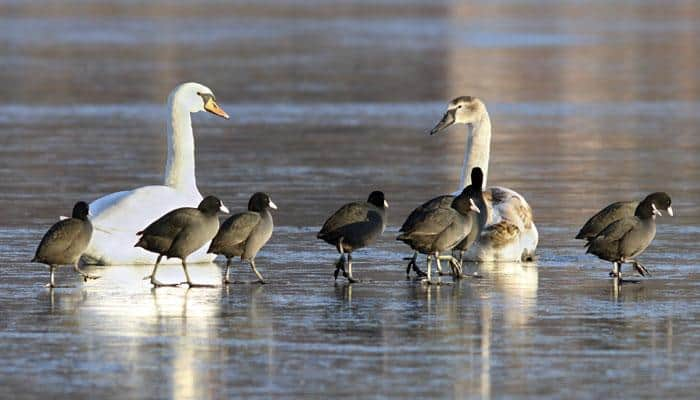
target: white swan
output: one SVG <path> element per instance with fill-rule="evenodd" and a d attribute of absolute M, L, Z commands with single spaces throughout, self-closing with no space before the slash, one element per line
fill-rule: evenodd
<path fill-rule="evenodd" d="M 489 217 L 478 241 L 465 253 L 465 259 L 472 261 L 511 261 L 532 260 L 538 243 L 538 232 L 533 220 L 531 207 L 523 197 L 513 190 L 501 187 L 491 187 L 483 191 L 489 212 Z M 434 134 L 454 124 L 468 124 L 468 139 L 462 168 L 459 188 L 455 195 L 459 194 L 470 182 L 469 172 L 475 167 L 480 167 L 484 175 L 484 187 L 487 181 L 491 136 L 491 124 L 486 107 L 480 99 L 468 95 L 452 100 L 448 105 L 448 110 L 430 133 Z"/>
<path fill-rule="evenodd" d="M 113 193 L 93 201 L 90 205 L 93 216 L 91 220 L 95 228 L 91 242 L 83 257 L 84 262 L 104 265 L 127 264 L 153 264 L 154 255 L 134 246 L 137 240 L 136 233 L 169 211 L 184 206 L 196 207 L 203 198 L 196 185 L 195 172 L 195 147 L 190 114 L 202 111 L 207 111 L 218 116 L 228 119 L 228 115 L 219 107 L 211 90 L 205 86 L 197 83 L 184 83 L 175 88 L 168 98 L 168 104 L 171 115 L 171 123 L 168 127 L 168 152 L 163 185 L 146 186 L 132 190 Z M 216 256 L 205 254 L 208 244 L 189 257 L 192 262 L 209 262 Z M 180 262 L 176 258 L 171 262 Z"/>

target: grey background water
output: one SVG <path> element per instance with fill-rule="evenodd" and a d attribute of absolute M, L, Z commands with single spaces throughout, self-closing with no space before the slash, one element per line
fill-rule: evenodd
<path fill-rule="evenodd" d="M 213 1 L 199 2 L 125 2 L 109 5 L 91 1 L 35 2 L 0 0 L 0 397 L 200 398 L 245 397 L 455 397 L 459 398 L 550 397 L 696 397 L 700 386 L 699 219 L 700 7 L 696 2 L 578 1 L 563 5 L 553 1 L 443 2 L 397 1 Z M 165 155 L 166 95 L 179 82 L 193 80 L 209 85 L 232 117 L 231 122 L 196 114 L 197 176 L 201 192 L 219 194 L 231 208 L 241 209 L 253 191 L 268 191 L 278 205 L 276 233 L 257 259 L 259 268 L 272 283 L 263 287 L 242 285 L 213 289 L 164 288 L 153 292 L 142 279 L 147 267 L 118 266 L 89 268 L 104 278 L 83 284 L 67 269 L 57 275 L 63 287 L 48 292 L 46 268 L 28 262 L 44 231 L 78 199 L 91 200 L 110 192 L 160 182 Z M 479 95 L 488 106 L 494 126 L 489 182 L 518 190 L 532 203 L 541 236 L 536 264 L 469 265 L 485 278 L 429 288 L 404 277 L 402 258 L 408 251 L 392 238 L 407 212 L 426 199 L 456 189 L 466 132 L 458 127 L 437 138 L 426 135 L 452 96 Z M 616 290 L 607 276 L 609 265 L 587 255 L 572 237 L 590 213 L 615 200 L 637 198 L 657 189 L 671 193 L 677 217 L 659 219 L 657 239 L 643 257 L 654 276 Z M 313 238 L 326 216 L 345 201 L 363 199 L 374 188 L 384 189 L 391 204 L 388 230 L 373 248 L 357 252 L 355 274 L 371 282 L 350 286 L 332 281 L 333 250 Z M 220 280 L 220 263 L 193 267 L 195 280 L 215 282 Z M 167 266 L 164 278 L 179 279 L 180 269 Z M 249 268 L 237 266 L 233 273 L 251 279 Z"/>

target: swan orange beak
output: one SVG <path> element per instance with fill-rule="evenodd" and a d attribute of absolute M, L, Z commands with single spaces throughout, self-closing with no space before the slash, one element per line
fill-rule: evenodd
<path fill-rule="evenodd" d="M 209 97 L 206 101 L 204 108 L 207 111 L 215 115 L 225 118 L 225 119 L 229 119 L 229 115 L 222 109 L 220 107 L 217 103 L 213 98 Z"/>

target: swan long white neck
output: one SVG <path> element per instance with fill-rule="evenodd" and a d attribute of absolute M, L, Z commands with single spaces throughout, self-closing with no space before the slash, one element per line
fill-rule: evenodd
<path fill-rule="evenodd" d="M 468 128 L 468 137 L 461 174 L 459 191 L 471 183 L 470 171 L 475 167 L 480 167 L 483 172 L 483 184 L 485 188 L 487 183 L 491 136 L 491 122 L 487 111 L 484 111 L 480 120 Z"/>
<path fill-rule="evenodd" d="M 167 160 L 164 177 L 164 184 L 178 190 L 198 192 L 195 176 L 195 151 L 190 112 L 175 101 L 175 95 L 171 95 L 167 102 L 171 111 L 171 123 L 168 127 L 167 137 L 168 145 L 168 151 Z"/>

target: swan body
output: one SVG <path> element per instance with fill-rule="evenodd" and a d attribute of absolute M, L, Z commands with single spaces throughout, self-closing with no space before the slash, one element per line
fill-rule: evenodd
<path fill-rule="evenodd" d="M 471 261 L 502 261 L 515 262 L 532 260 L 539 240 L 538 231 L 533 219 L 532 209 L 523 196 L 511 189 L 495 186 L 483 190 L 484 198 L 488 213 L 488 219 L 478 239 L 465 254 L 464 259 Z M 484 175 L 483 181 L 486 186 L 490 153 L 491 129 L 491 122 L 484 103 L 476 97 L 464 96 L 455 99 L 448 104 L 448 109 L 441 120 L 431 131 L 432 135 L 454 124 L 465 124 L 469 126 L 468 139 L 462 169 L 459 189 L 453 194 L 458 195 L 463 188 L 470 184 L 467 173 L 476 167 L 480 167 Z"/>
<path fill-rule="evenodd" d="M 228 119 L 228 115 L 218 106 L 211 90 L 203 85 L 195 83 L 185 83 L 178 86 L 169 96 L 168 103 L 171 116 L 171 123 L 168 127 L 168 153 L 163 184 L 142 187 L 132 190 L 113 193 L 93 201 L 90 206 L 93 216 L 91 220 L 94 227 L 94 233 L 90 244 L 83 257 L 86 263 L 107 265 L 122 264 L 153 264 L 154 255 L 140 248 L 133 247 L 136 239 L 136 232 L 142 231 L 152 222 L 172 210 L 183 207 L 196 207 L 203 198 L 196 186 L 194 154 L 194 142 L 190 114 L 195 112 L 206 111 Z M 192 262 L 211 262 L 215 256 L 206 253 L 207 243 L 187 258 Z M 175 263 L 179 261 L 173 259 L 169 262 Z"/>

